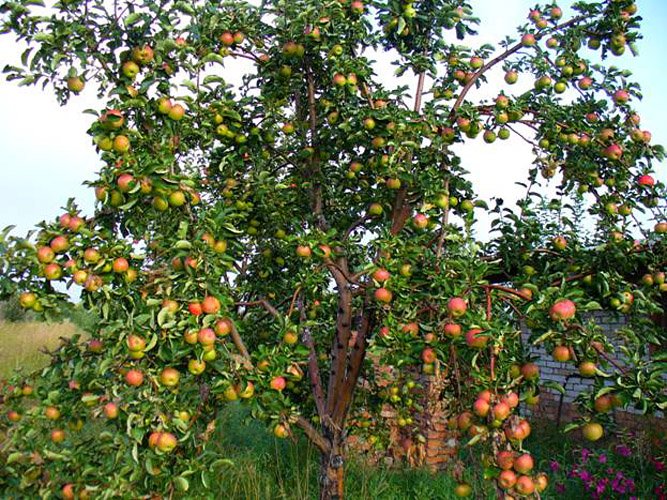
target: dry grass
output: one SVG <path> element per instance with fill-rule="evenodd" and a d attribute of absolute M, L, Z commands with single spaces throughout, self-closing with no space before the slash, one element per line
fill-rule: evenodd
<path fill-rule="evenodd" d="M 36 322 L 28 322 L 18 323 L 0 322 L 0 379 L 10 376 L 12 371 L 19 368 L 25 372 L 29 372 L 42 367 L 48 363 L 49 356 L 39 351 L 43 348 L 52 349 L 58 346 L 60 337 L 70 337 L 77 332 L 77 327 L 69 322 L 51 324 Z"/>

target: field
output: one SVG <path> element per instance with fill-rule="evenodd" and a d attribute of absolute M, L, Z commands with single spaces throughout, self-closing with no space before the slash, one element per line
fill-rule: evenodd
<path fill-rule="evenodd" d="M 665 499 L 661 479 L 664 469 L 665 440 L 646 434 L 622 434 L 612 439 L 604 439 L 591 446 L 578 442 L 574 436 L 564 438 L 554 427 L 545 423 L 534 427 L 535 431 L 525 446 L 534 453 L 538 469 L 549 472 L 551 484 L 543 498 L 573 499 L 596 498 L 641 499 L 648 498 Z M 231 404 L 220 412 L 216 443 L 222 456 L 230 459 L 231 463 L 218 480 L 216 498 L 247 500 L 281 499 L 288 500 L 303 500 L 317 497 L 318 456 L 316 450 L 304 440 L 276 440 L 260 422 L 247 422 L 247 414 L 241 405 Z M 402 468 L 370 467 L 352 458 L 347 466 L 346 489 L 349 499 L 398 500 L 427 499 L 452 499 L 455 482 L 448 474 L 432 474 L 424 470 L 410 470 Z M 78 331 L 73 323 L 48 324 L 32 322 L 16 323 L 0 322 L 0 379 L 5 378 L 17 367 L 26 371 L 38 369 L 48 362 L 48 356 L 40 350 L 56 348 L 60 337 L 70 337 Z M 488 484 L 470 476 L 478 491 L 488 491 Z M 595 497 L 595 489 L 604 487 L 604 494 Z M 466 460 L 479 460 L 469 454 Z M 475 498 L 485 498 L 484 494 L 477 493 Z M 472 465 L 467 471 L 476 470 Z"/>

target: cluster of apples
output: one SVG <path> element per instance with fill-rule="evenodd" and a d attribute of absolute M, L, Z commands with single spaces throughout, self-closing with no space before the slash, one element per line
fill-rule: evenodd
<path fill-rule="evenodd" d="M 42 234 L 35 250 L 35 256 L 40 268 L 40 274 L 48 281 L 59 281 L 69 276 L 72 283 L 82 286 L 87 292 L 96 292 L 106 283 L 112 282 L 116 276 L 128 283 L 135 281 L 138 277 L 138 271 L 130 266 L 130 262 L 125 256 L 104 255 L 104 251 L 92 246 L 86 246 L 86 242 L 91 233 L 86 221 L 76 213 L 67 212 L 58 218 L 59 230 L 54 231 L 55 235 Z M 24 308 L 33 310 L 38 312 L 43 310 L 43 305 L 35 292 L 28 291 L 20 294 L 19 303 Z"/>

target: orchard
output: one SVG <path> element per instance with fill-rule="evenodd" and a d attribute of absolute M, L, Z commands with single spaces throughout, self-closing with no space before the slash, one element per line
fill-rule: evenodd
<path fill-rule="evenodd" d="M 89 185 L 97 201 L 94 214 L 81 213 L 74 201 L 24 239 L 4 232 L 0 240 L 0 295 L 18 296 L 22 306 L 54 321 L 77 300 L 99 320 L 84 342 L 76 336 L 53 353 L 50 365 L 32 377 L 18 377 L 4 387 L 1 400 L 0 491 L 11 497 L 114 498 L 205 497 L 228 461 L 211 447 L 218 411 L 231 401 L 239 401 L 279 439 L 303 434 L 321 452 L 320 499 L 343 499 L 349 436 L 355 434 L 377 452 L 390 445 L 381 407 L 393 407 L 403 441 L 415 447 L 422 441 L 423 381 L 437 377 L 439 390 L 427 397 L 445 411 L 462 448 L 473 447 L 499 498 L 538 498 L 549 482 L 523 443 L 532 430 L 522 406 L 538 399 L 541 373 L 528 348 L 538 344 L 594 383 L 594 390 L 580 398 L 581 418 L 571 425 L 592 441 L 603 437 L 612 406 L 652 413 L 665 409 L 664 330 L 652 320 L 664 307 L 667 217 L 664 185 L 654 171 L 664 154 L 633 109 L 642 92 L 622 67 L 639 37 L 639 12 L 631 0 L 576 2 L 569 17 L 554 3 L 534 7 L 498 48 L 474 43 L 477 19 L 471 5 L 461 0 L 392 1 L 372 0 L 225 2 L 62 0 L 46 8 L 34 0 L 1 3 L 2 32 L 28 45 L 20 60 L 5 67 L 7 79 L 51 89 L 62 105 L 82 93 L 98 92 L 100 106 L 91 112 L 90 137 L 99 154 L 99 172 Z M 534 157 L 516 180 L 525 192 L 515 205 L 479 197 L 459 152 L 504 140 L 528 142 Z M 615 347 L 589 313 L 601 310 L 628 318 Z M 374 57 L 389 59 L 409 85 L 399 85 L 374 67 Z M 473 494 L 460 469 L 453 467 L 459 496 Z M 627 363 L 619 364 L 610 354 L 621 346 Z M 490 231 L 479 234 L 480 220 L 490 221 Z M 479 168 L 502 170 L 500 163 Z"/>

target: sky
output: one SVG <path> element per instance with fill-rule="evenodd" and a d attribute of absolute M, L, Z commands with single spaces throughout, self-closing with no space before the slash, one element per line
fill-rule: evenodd
<path fill-rule="evenodd" d="M 60 107 L 51 93 L 38 87 L 19 87 L 13 82 L 6 82 L 0 75 L 0 154 L 0 176 L 3 195 L 0 199 L 0 228 L 10 225 L 16 225 L 15 235 L 23 235 L 38 222 L 55 218 L 70 197 L 74 197 L 85 213 L 92 214 L 94 198 L 92 190 L 82 185 L 84 181 L 94 179 L 100 163 L 87 132 L 92 116 L 81 113 L 85 109 L 102 107 L 93 90 L 87 89 L 64 107 Z M 667 100 L 663 98 L 667 72 L 662 50 L 667 46 L 667 3 L 662 0 L 645 0 L 638 2 L 644 38 L 638 43 L 639 57 L 628 55 L 613 59 L 613 64 L 632 71 L 634 80 L 640 82 L 645 99 L 635 105 L 642 118 L 642 128 L 652 131 L 654 143 L 667 145 Z M 519 140 L 499 141 L 490 146 L 477 139 L 459 151 L 481 198 L 488 200 L 492 195 L 511 200 L 521 196 L 513 182 L 524 179 L 532 160 L 529 147 Z M 480 36 L 467 39 L 470 44 L 496 43 L 515 31 L 515 27 L 526 22 L 527 11 L 535 5 L 535 0 L 478 0 L 473 2 L 476 16 L 481 17 Z M 18 62 L 21 51 L 9 34 L 0 37 L 0 67 Z M 659 180 L 667 181 L 665 165 L 661 165 L 657 173 Z M 570 1 L 560 2 L 567 17 Z M 380 61 L 377 69 L 384 72 L 385 65 Z M 386 66 L 387 73 L 394 70 Z"/>

